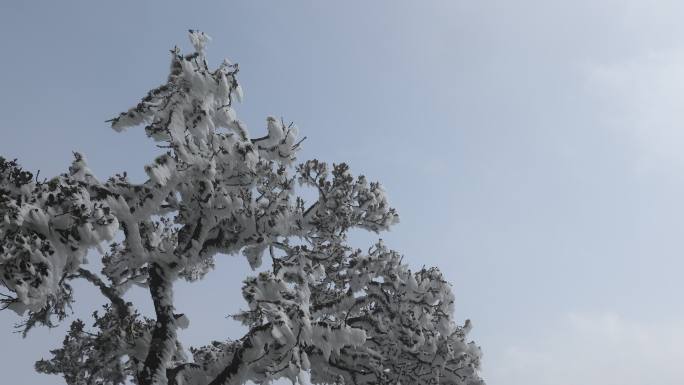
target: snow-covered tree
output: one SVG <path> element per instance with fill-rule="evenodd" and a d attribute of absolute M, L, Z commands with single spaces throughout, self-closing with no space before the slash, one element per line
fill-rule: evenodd
<path fill-rule="evenodd" d="M 208 35 L 190 30 L 194 52 L 186 55 L 173 48 L 168 82 L 148 92 L 138 104 L 110 121 L 115 131 L 143 125 L 147 135 L 168 151 L 144 167 L 148 178 L 143 184 L 132 183 L 124 172 L 101 182 L 88 167 L 85 157 L 76 152 L 69 172 L 41 182 L 15 162 L 0 157 L 0 281 L 4 289 L 0 302 L 23 317 L 23 334 L 38 325 L 52 326 L 67 317 L 74 295 L 70 282 L 75 279 L 88 280 L 109 302 L 93 314 L 94 322 L 73 321 L 61 348 L 51 351 L 52 357 L 36 362 L 38 372 L 62 375 L 67 384 L 221 384 L 268 383 L 280 377 L 300 382 L 307 371 L 313 384 L 479 384 L 480 348 L 465 339 L 471 322 L 459 327 L 453 320 L 453 294 L 438 268 L 409 269 L 401 255 L 379 242 L 366 251 L 351 248 L 346 241 L 348 230 L 358 228 L 380 233 L 399 221 L 396 211 L 389 206 L 383 188 L 362 176 L 354 177 L 346 164 L 330 165 L 314 159 L 295 165 L 299 144 L 296 126 L 270 117 L 266 121 L 267 135 L 252 140 L 246 126 L 235 117 L 234 105 L 243 98 L 237 79 L 238 65 L 225 60 L 217 69 L 210 69 L 204 56 Z M 177 330 L 189 326 L 189 317 L 174 309 L 173 288 L 176 280 L 197 281 L 212 270 L 215 256 L 243 254 L 257 275 L 245 278 L 242 293 L 248 306 L 233 317 L 249 329 L 241 339 L 218 341 L 186 350 L 177 337 Z M 147 288 L 154 305 L 154 318 L 145 317 L 123 296 L 133 284 Z M 101 254 L 102 271 L 89 271 L 85 257 L 93 249 Z M 297 185 L 317 191 L 317 198 L 310 203 L 295 194 Z M 268 267 L 262 267 L 262 258 L 271 258 Z"/>

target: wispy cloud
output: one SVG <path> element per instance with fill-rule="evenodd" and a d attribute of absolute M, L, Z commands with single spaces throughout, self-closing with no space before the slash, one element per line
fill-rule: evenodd
<path fill-rule="evenodd" d="M 629 59 L 611 63 L 591 64 L 586 67 L 586 85 L 588 94 L 596 98 L 599 117 L 604 123 L 618 134 L 628 139 L 638 154 L 638 167 L 649 169 L 661 166 L 665 163 L 684 168 L 684 111 L 682 104 L 684 93 L 684 49 L 671 49 L 656 51 L 645 51 Z"/>
<path fill-rule="evenodd" d="M 575 313 L 566 315 L 563 319 L 543 330 L 535 338 L 529 338 L 504 350 L 499 357 L 490 357 L 499 365 L 484 369 L 490 384 L 525 385 L 645 385 L 649 384 L 668 385 L 679 385 L 684 379 L 684 366 L 680 364 L 684 358 L 684 319 L 673 322 L 639 322 L 611 313 L 592 314 Z"/>

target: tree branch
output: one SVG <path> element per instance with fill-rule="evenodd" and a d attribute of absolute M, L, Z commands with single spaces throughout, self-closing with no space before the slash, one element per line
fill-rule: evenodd
<path fill-rule="evenodd" d="M 252 338 L 258 333 L 267 330 L 272 326 L 270 322 L 253 328 L 252 328 L 243 339 L 242 345 L 235 351 L 231 362 L 207 385 L 223 385 L 237 374 L 238 372 L 246 363 L 244 359 L 245 354 L 249 349 L 253 347 Z"/>
<path fill-rule="evenodd" d="M 109 286 L 96 275 L 88 270 L 83 268 L 78 268 L 78 276 L 85 279 L 98 287 L 103 295 L 108 298 L 117 311 L 120 317 L 123 318 L 129 315 L 128 305 L 118 294 L 115 289 Z"/>

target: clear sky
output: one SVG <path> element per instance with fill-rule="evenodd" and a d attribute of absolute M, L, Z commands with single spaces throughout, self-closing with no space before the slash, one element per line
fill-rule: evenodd
<path fill-rule="evenodd" d="M 591 0 L 313 1 L 220 1 L 213 2 L 169 1 L 3 1 L 0 5 L 0 153 L 47 177 L 67 170 L 73 149 L 85 153 L 94 172 L 102 179 L 125 169 L 140 180 L 143 165 L 152 160 L 156 147 L 139 129 L 117 134 L 103 122 L 130 106 L 167 76 L 170 49 L 176 44 L 188 51 L 187 28 L 201 29 L 214 38 L 207 52 L 214 64 L 227 57 L 238 63 L 246 100 L 237 110 L 255 137 L 263 133 L 267 114 L 294 121 L 307 138 L 301 157 L 349 163 L 353 170 L 383 183 L 402 221 L 382 238 L 414 266 L 437 265 L 444 271 L 457 297 L 456 318 L 473 320 L 472 337 L 484 348 L 483 374 L 490 385 L 678 385 L 684 381 L 684 279 L 684 111 L 681 107 L 684 91 L 684 1 Z M 249 269 L 242 257 L 223 256 L 205 282 L 179 286 L 177 309 L 190 315 L 191 325 L 181 336 L 188 346 L 240 335 L 240 329 L 225 316 L 244 306 L 238 290 Z M 57 378 L 33 373 L 32 363 L 62 342 L 64 328 L 34 331 L 24 341 L 10 329 L 19 318 L 7 311 L 0 313 L 0 375 L 4 384 L 56 384 Z M 85 285 L 77 287 L 76 315 L 87 315 L 104 299 Z M 211 308 L 207 296 L 224 298 L 222 308 Z M 374 238 L 355 233 L 353 241 L 366 245 Z"/>

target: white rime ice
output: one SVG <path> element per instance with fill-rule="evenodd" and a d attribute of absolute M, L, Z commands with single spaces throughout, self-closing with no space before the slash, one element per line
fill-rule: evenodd
<path fill-rule="evenodd" d="M 172 50 L 168 82 L 148 92 L 138 104 L 110 121 L 116 132 L 142 125 L 148 136 L 168 150 L 144 168 L 149 179 L 140 185 L 129 181 L 125 172 L 101 182 L 89 169 L 85 157 L 77 152 L 68 172 L 43 182 L 13 161 L 0 158 L 0 262 L 1 304 L 23 317 L 23 332 L 64 319 L 74 298 L 70 283 L 74 279 L 88 280 L 109 302 L 93 314 L 93 324 L 74 320 L 61 348 L 51 350 L 52 357 L 35 363 L 39 372 L 62 375 L 67 384 L 166 384 L 205 385 L 257 383 L 266 384 L 283 377 L 297 383 L 307 376 L 313 384 L 483 384 L 479 376 L 480 349 L 466 339 L 472 323 L 459 326 L 453 322 L 453 293 L 437 267 L 410 271 L 400 255 L 379 241 L 365 252 L 346 245 L 346 233 L 354 227 L 380 233 L 399 221 L 381 185 L 353 175 L 345 163 L 330 166 L 316 159 L 295 164 L 301 142 L 296 126 L 270 116 L 266 120 L 266 135 L 252 140 L 246 125 L 237 119 L 234 107 L 244 94 L 237 81 L 238 65 L 226 60 L 217 69 L 210 69 L 204 56 L 208 35 L 190 30 L 190 39 L 195 51 L 184 56 L 177 47 Z M 212 270 L 216 256 L 244 255 L 255 272 L 244 280 L 242 291 L 247 306 L 233 317 L 249 330 L 238 340 L 213 341 L 202 347 L 185 349 L 178 339 L 177 329 L 191 327 L 190 317 L 174 309 L 173 286 L 177 279 L 197 281 Z M 156 312 L 152 319 L 141 316 L 122 296 L 133 284 L 148 288 Z M 92 248 L 103 250 L 101 273 L 87 270 L 85 256 Z M 316 200 L 308 203 L 294 193 L 296 183 L 319 192 Z M 262 268 L 263 258 L 271 259 L 270 268 Z"/>

